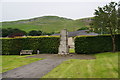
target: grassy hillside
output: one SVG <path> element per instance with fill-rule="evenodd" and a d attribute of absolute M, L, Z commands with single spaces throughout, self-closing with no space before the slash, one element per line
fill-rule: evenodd
<path fill-rule="evenodd" d="M 60 32 L 60 30 L 65 28 L 69 30 L 70 31 L 74 31 L 82 27 L 89 27 L 89 25 L 85 23 L 89 23 L 83 20 L 85 19 L 82 19 L 74 20 L 61 17 L 55 16 L 42 16 L 44 17 L 40 17 L 29 19 L 24 20 L 12 21 L 6 22 L 2 22 L 2 28 L 16 28 L 29 32 L 27 31 L 36 30 L 40 30 L 46 32 Z"/>

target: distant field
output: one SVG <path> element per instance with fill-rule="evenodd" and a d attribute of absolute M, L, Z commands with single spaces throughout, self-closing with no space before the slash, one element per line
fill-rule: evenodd
<path fill-rule="evenodd" d="M 60 30 L 65 28 L 69 30 L 67 31 L 75 31 L 81 28 L 82 27 L 89 27 L 89 25 L 88 25 L 84 22 L 80 20 L 74 20 L 60 17 L 54 16 L 43 16 L 45 17 L 33 18 L 34 19 L 21 20 L 17 21 L 5 22 L 2 23 L 2 28 L 17 28 L 23 30 L 27 32 L 33 30 L 40 30 L 46 32 L 60 32 Z"/>
<path fill-rule="evenodd" d="M 61 64 L 55 68 L 53 70 L 43 77 L 44 78 L 118 78 L 118 54 L 120 54 L 120 52 L 113 53 L 109 52 L 105 53 L 100 53 L 95 55 L 96 57 L 96 59 L 90 60 L 83 60 L 75 59 L 71 59 L 67 61 L 65 61 Z"/>

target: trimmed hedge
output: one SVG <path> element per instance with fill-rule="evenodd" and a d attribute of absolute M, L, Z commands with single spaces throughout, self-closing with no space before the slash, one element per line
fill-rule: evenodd
<path fill-rule="evenodd" d="M 13 55 L 19 54 L 21 50 L 33 50 L 33 53 L 36 53 L 36 50 L 39 49 L 40 51 L 40 53 L 58 53 L 59 41 L 59 37 L 28 37 L 26 38 L 5 38 L 1 39 L 2 41 L 2 54 L 15 54 Z"/>
<path fill-rule="evenodd" d="M 97 53 L 104 52 L 108 52 L 112 51 L 112 40 L 110 35 L 100 35 L 98 36 L 88 36 L 76 37 L 75 40 L 75 52 L 79 54 L 86 54 Z M 117 37 L 115 38 L 116 42 L 116 50 L 119 51 L 120 51 L 120 34 L 115 36 Z"/>

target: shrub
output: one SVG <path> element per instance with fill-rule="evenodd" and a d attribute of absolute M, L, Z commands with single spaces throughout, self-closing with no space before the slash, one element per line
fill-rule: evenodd
<path fill-rule="evenodd" d="M 42 33 L 42 31 L 39 31 L 33 30 L 29 32 L 28 35 L 33 36 L 40 36 Z"/>
<path fill-rule="evenodd" d="M 75 52 L 79 54 L 86 53 L 86 54 L 93 53 L 105 52 L 112 51 L 112 40 L 110 35 L 100 35 L 98 36 L 88 36 L 76 37 L 75 40 Z M 120 34 L 118 35 L 116 35 L 116 40 L 115 38 L 116 42 L 116 50 L 119 51 L 120 51 L 120 41 L 119 43 L 120 39 Z"/>
<path fill-rule="evenodd" d="M 21 36 L 23 36 L 27 34 L 25 31 L 18 29 L 6 28 L 8 29 L 1 29 L 2 31 L 2 37 L 8 37 L 6 36 L 10 37 Z"/>
<path fill-rule="evenodd" d="M 86 27 L 82 27 L 76 31 L 83 30 L 88 30 L 90 28 Z"/>
<path fill-rule="evenodd" d="M 40 50 L 40 53 L 58 53 L 59 41 L 59 37 L 28 37 L 26 38 L 5 38 L 1 39 L 2 41 L 2 54 L 15 54 L 15 55 L 20 53 L 21 50 L 33 50 L 35 54 L 36 52 L 36 50 Z"/>

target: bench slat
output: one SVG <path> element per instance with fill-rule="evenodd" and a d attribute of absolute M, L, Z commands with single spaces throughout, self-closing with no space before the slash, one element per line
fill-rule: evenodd
<path fill-rule="evenodd" d="M 33 50 L 21 50 L 20 52 L 20 56 L 22 54 L 32 54 Z"/>

